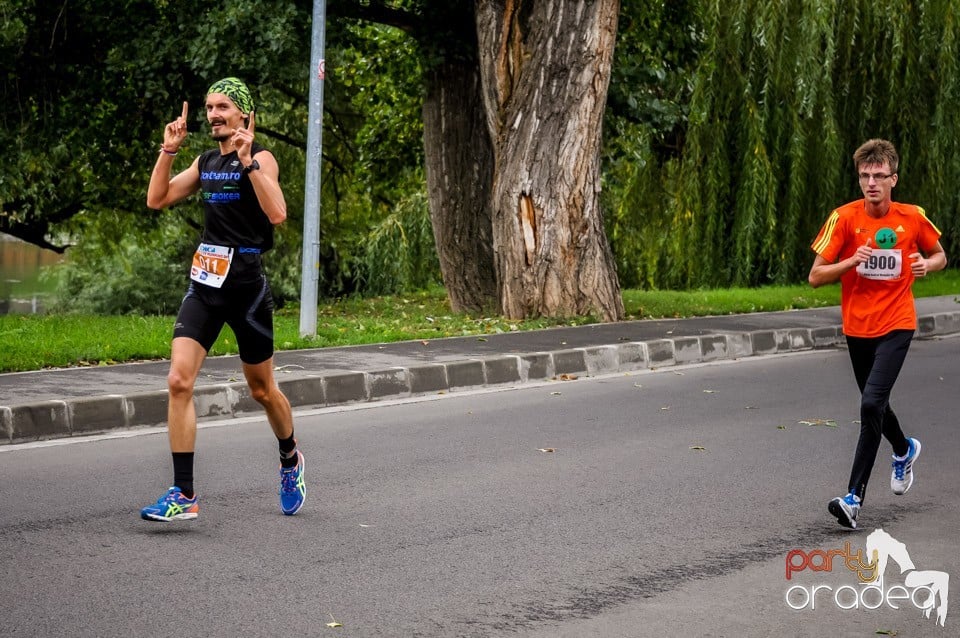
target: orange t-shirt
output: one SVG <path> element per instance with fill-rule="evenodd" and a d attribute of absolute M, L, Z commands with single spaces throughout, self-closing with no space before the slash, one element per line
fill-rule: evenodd
<path fill-rule="evenodd" d="M 844 334 L 856 337 L 878 337 L 897 329 L 915 330 L 917 325 L 915 305 L 911 287 L 914 280 L 909 255 L 919 252 L 927 253 L 935 247 L 941 233 L 926 217 L 924 209 L 918 206 L 892 202 L 889 211 L 881 218 L 873 218 L 866 213 L 864 199 L 842 205 L 831 213 L 812 245 L 814 251 L 831 264 L 850 257 L 870 238 L 874 251 L 870 261 L 846 272 L 841 278 L 841 305 Z"/>

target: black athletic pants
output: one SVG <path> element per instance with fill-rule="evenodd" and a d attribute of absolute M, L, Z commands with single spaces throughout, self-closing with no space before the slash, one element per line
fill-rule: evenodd
<path fill-rule="evenodd" d="M 890 442 L 896 455 L 901 456 L 907 453 L 909 445 L 901 429 L 898 419 L 890 407 L 889 398 L 908 351 L 914 332 L 910 330 L 895 330 L 883 336 L 874 338 L 846 337 L 849 354 L 858 386 L 861 392 L 861 428 L 848 487 L 863 500 L 882 437 Z"/>

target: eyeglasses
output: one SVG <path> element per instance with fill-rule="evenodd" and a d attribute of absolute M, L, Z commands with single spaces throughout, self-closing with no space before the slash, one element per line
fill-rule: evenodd
<path fill-rule="evenodd" d="M 872 179 L 877 182 L 879 182 L 892 177 L 893 173 L 889 174 L 875 173 L 859 173 L 859 180 L 862 182 L 868 182 Z"/>

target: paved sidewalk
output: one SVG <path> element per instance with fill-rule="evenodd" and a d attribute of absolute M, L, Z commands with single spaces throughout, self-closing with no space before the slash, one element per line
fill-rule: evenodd
<path fill-rule="evenodd" d="M 491 335 L 361 346 L 277 352 L 275 359 L 277 380 L 295 410 L 454 391 L 485 386 L 510 385 L 570 376 L 593 375 L 830 347 L 843 343 L 839 306 L 822 309 L 670 320 L 634 321 Z M 160 425 L 166 422 L 168 361 L 0 375 L 0 444 L 91 434 L 119 428 Z M 237 356 L 208 358 L 198 380 L 195 397 L 199 420 L 263 413 L 248 393 Z M 917 299 L 920 338 L 960 333 L 960 302 L 953 296 Z"/>

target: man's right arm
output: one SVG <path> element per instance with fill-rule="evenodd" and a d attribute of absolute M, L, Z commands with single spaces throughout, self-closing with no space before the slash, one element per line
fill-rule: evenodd
<path fill-rule="evenodd" d="M 869 261 L 872 251 L 871 242 L 868 238 L 867 243 L 859 247 L 853 255 L 836 263 L 830 263 L 821 255 L 817 255 L 808 276 L 808 281 L 813 288 L 837 282 L 850 270 L 855 268 L 860 264 Z"/>
<path fill-rule="evenodd" d="M 161 151 L 153 169 L 147 192 L 146 204 L 149 208 L 159 210 L 176 203 L 196 192 L 200 187 L 199 171 L 198 167 L 199 157 L 195 159 L 189 168 L 172 178 L 170 176 L 174 156 Z"/>
<path fill-rule="evenodd" d="M 829 263 L 824 257 L 817 255 L 808 276 L 808 282 L 814 288 L 833 283 L 840 280 L 843 275 L 852 268 L 856 267 L 856 263 L 851 263 L 852 258 L 835 263 Z"/>
<path fill-rule="evenodd" d="M 164 130 L 164 137 L 159 156 L 152 172 L 147 192 L 146 204 L 149 208 L 158 210 L 176 203 L 200 189 L 200 177 L 198 167 L 199 157 L 195 159 L 190 168 L 172 178 L 170 174 L 174 158 L 187 136 L 188 104 L 185 100 L 182 105 L 182 113 L 177 119 L 167 124 Z"/>

